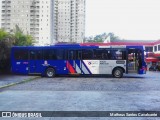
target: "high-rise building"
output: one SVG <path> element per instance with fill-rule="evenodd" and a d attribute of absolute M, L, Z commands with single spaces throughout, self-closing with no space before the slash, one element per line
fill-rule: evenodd
<path fill-rule="evenodd" d="M 48 45 L 52 44 L 56 42 L 74 42 L 79 43 L 83 42 L 84 35 L 85 31 L 85 0 L 1 0 L 1 8 L 2 6 L 1 15 L 1 28 L 3 28 L 7 31 L 9 32 L 13 32 L 17 24 L 21 30 L 22 29 L 25 34 L 29 34 L 33 36 L 36 40 L 36 45 Z"/>
<path fill-rule="evenodd" d="M 59 42 L 74 42 L 79 43 L 83 42 L 83 41 L 85 34 L 85 0 L 55 0 L 54 11 L 55 9 L 54 20 L 55 24 L 54 31 L 55 40 Z"/>
<path fill-rule="evenodd" d="M 13 32 L 15 28 L 16 25 L 18 25 L 21 30 L 26 34 L 30 34 L 31 35 L 35 38 L 36 42 L 36 45 L 47 45 L 53 43 L 54 38 L 52 33 L 54 29 L 53 28 L 53 16 L 54 4 L 52 0 L 2 0 L 2 10 L 1 27 L 5 29 L 5 30 L 9 32 Z"/>

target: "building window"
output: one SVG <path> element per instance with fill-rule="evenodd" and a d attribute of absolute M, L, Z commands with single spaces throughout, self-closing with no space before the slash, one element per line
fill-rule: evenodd
<path fill-rule="evenodd" d="M 145 47 L 145 51 L 148 52 L 153 52 L 153 47 Z"/>
<path fill-rule="evenodd" d="M 156 53 L 157 49 L 157 46 L 154 46 L 154 50 Z"/>
<path fill-rule="evenodd" d="M 158 51 L 160 51 L 160 45 L 158 45 Z"/>

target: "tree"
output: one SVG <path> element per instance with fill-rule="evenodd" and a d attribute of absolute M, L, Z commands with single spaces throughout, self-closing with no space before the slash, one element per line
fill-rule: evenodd
<path fill-rule="evenodd" d="M 0 72 L 5 71 L 9 69 L 10 59 L 10 49 L 13 43 L 12 39 L 11 38 L 10 34 L 9 34 L 2 29 L 0 29 Z"/>
<path fill-rule="evenodd" d="M 107 36 L 110 36 L 110 40 L 112 41 L 120 39 L 117 35 L 116 37 L 115 34 L 111 32 L 107 34 L 109 35 Z"/>
<path fill-rule="evenodd" d="M 14 45 L 19 46 L 33 46 L 34 42 L 35 42 L 32 36 L 31 35 L 27 35 L 23 34 L 23 32 L 16 24 L 16 28 L 15 31 L 13 35 L 13 37 L 15 40 L 15 41 Z"/>
<path fill-rule="evenodd" d="M 4 40 L 8 35 L 9 34 L 2 29 L 0 29 L 0 41 Z"/>
<path fill-rule="evenodd" d="M 94 42 L 103 42 L 103 39 L 101 35 L 96 35 L 94 38 Z"/>
<path fill-rule="evenodd" d="M 31 35 L 27 35 L 23 34 L 23 32 L 16 24 L 16 28 L 14 33 L 12 34 L 7 33 L 5 30 L 1 29 L 0 30 L 0 72 L 9 70 L 10 68 L 10 54 L 11 48 L 13 45 L 20 46 L 32 46 L 34 44 L 34 40 L 32 36 Z"/>
<path fill-rule="evenodd" d="M 86 37 L 85 41 L 90 42 L 104 42 L 105 39 L 110 36 L 110 40 L 113 41 L 119 39 L 117 40 L 121 39 L 113 33 L 111 31 L 110 33 L 106 34 L 108 33 L 104 33 L 96 35 L 93 39 L 94 40 L 90 40 L 90 37 Z"/>

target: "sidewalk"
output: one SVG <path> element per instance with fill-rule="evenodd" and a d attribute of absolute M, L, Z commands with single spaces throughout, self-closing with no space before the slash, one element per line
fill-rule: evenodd
<path fill-rule="evenodd" d="M 40 76 L 32 76 L 18 75 L 0 75 L 0 89 L 3 88 L 11 86 L 22 83 L 29 81 L 30 81 L 39 77 Z"/>

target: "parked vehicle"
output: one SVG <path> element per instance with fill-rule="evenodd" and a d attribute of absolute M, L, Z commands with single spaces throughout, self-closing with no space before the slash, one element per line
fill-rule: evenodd
<path fill-rule="evenodd" d="M 160 66 L 156 65 L 158 66 L 151 66 L 149 69 L 149 71 L 159 71 L 160 70 Z"/>
<path fill-rule="evenodd" d="M 144 50 L 143 46 L 108 46 L 90 45 L 90 46 L 82 44 L 71 44 L 65 45 L 67 44 L 61 45 L 45 46 L 35 47 L 37 46 L 31 47 L 12 47 L 11 56 L 12 73 L 25 74 L 39 74 L 43 76 L 51 77 L 55 77 L 55 75 L 66 75 L 64 74 L 74 75 L 89 74 L 87 75 L 96 74 L 110 74 L 117 78 L 121 78 L 123 75 L 123 73 L 128 73 L 126 74 L 132 73 L 145 74 L 146 72 L 146 64 L 144 60 Z"/>
<path fill-rule="evenodd" d="M 151 66 L 149 69 L 149 71 L 156 71 L 156 66 Z"/>

